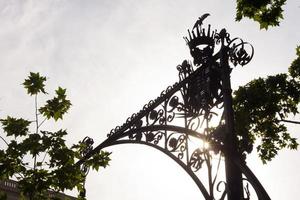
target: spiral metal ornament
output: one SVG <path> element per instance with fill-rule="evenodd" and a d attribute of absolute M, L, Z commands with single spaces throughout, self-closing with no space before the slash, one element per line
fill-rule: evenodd
<path fill-rule="evenodd" d="M 204 28 L 203 22 L 210 14 L 206 14 L 198 19 L 192 30 L 188 30 L 188 36 L 184 38 L 190 50 L 193 61 L 184 60 L 181 64 L 177 66 L 179 81 L 163 90 L 157 98 L 148 102 L 140 111 L 131 115 L 124 124 L 117 126 L 108 133 L 105 141 L 93 149 L 92 142 L 89 138 L 83 139 L 87 147 L 86 151 L 82 152 L 84 158 L 77 163 L 81 164 L 95 153 L 106 147 L 122 144 L 140 144 L 152 147 L 160 151 L 168 156 L 181 166 L 196 183 L 204 199 L 209 200 L 223 200 L 227 197 L 230 200 L 230 183 L 226 182 L 219 174 L 221 158 L 228 155 L 228 143 L 227 139 L 228 129 L 228 124 L 225 98 L 228 92 L 232 88 L 226 88 L 224 76 L 230 76 L 232 68 L 228 65 L 245 65 L 249 63 L 253 57 L 254 51 L 253 47 L 248 43 L 238 38 L 231 39 L 230 35 L 224 28 L 220 31 L 212 30 L 211 25 Z M 230 162 L 242 172 L 244 177 L 246 177 L 250 185 L 245 184 L 245 192 L 244 199 L 250 199 L 250 194 L 249 185 L 253 186 L 259 200 L 271 200 L 257 179 L 248 167 L 240 160 L 232 159 Z M 207 173 L 207 184 L 203 184 L 202 180 L 197 175 L 205 170 Z M 215 158 L 219 158 L 219 163 L 215 165 Z M 219 124 L 213 124 L 213 121 L 219 121 Z"/>
<path fill-rule="evenodd" d="M 87 154 L 93 150 L 93 146 L 94 142 L 92 138 L 88 137 L 85 137 L 82 141 L 81 143 L 84 147 L 81 151 L 80 153 L 82 157 L 86 156 Z M 87 175 L 89 171 L 89 167 L 86 165 L 82 165 L 82 169 L 81 169 L 84 173 L 85 174 Z"/>

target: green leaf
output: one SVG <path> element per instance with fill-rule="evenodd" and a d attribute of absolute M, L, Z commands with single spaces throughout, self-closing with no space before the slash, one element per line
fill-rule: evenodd
<path fill-rule="evenodd" d="M 25 151 L 29 152 L 32 156 L 33 157 L 37 155 L 38 155 L 46 150 L 46 146 L 43 144 L 42 143 L 42 139 L 40 135 L 38 134 L 29 134 L 27 138 L 23 140 L 20 144 L 22 148 L 23 151 Z"/>
<path fill-rule="evenodd" d="M 84 186 L 86 175 L 80 166 L 75 166 L 75 160 L 79 159 L 82 155 L 82 151 L 89 147 L 82 142 L 69 148 L 66 143 L 63 137 L 67 135 L 66 130 L 60 130 L 55 132 L 47 131 L 38 131 L 32 134 L 28 133 L 31 122 L 21 118 L 19 119 L 8 116 L 6 119 L 0 119 L 3 129 L 7 136 L 15 136 L 13 137 L 23 136 L 21 139 L 17 138 L 7 140 L 7 147 L 3 150 L 0 149 L 0 179 L 3 180 L 16 176 L 19 182 L 20 199 L 27 199 L 28 197 L 32 200 L 46 200 L 50 199 L 49 194 L 48 190 L 54 190 L 58 192 L 67 189 L 71 190 L 77 187 L 81 191 L 85 191 Z M 67 112 L 71 105 L 70 101 L 66 98 L 66 89 L 58 87 L 55 97 L 47 101 L 45 105 L 39 109 L 40 113 L 48 118 L 54 118 L 55 120 L 62 119 L 63 115 Z M 29 78 L 25 80 L 24 85 L 29 95 L 35 95 L 40 92 L 45 93 L 44 87 L 45 77 L 41 77 L 38 73 L 30 73 Z M 108 165 L 109 155 L 105 153 L 100 152 L 89 161 L 93 168 L 105 167 Z M 29 163 L 35 163 L 34 167 L 30 166 Z M 59 199 L 57 196 L 51 199 Z M 85 199 L 83 196 L 79 199 Z"/>
<path fill-rule="evenodd" d="M 234 92 L 233 105 L 235 113 L 236 128 L 236 132 L 239 137 L 239 151 L 242 153 L 251 153 L 253 145 L 257 140 L 261 141 L 257 149 L 259 155 L 262 161 L 265 163 L 273 158 L 277 155 L 278 151 L 284 148 L 296 149 L 298 145 L 296 139 L 291 137 L 287 130 L 286 124 L 283 123 L 286 117 L 298 113 L 298 105 L 300 101 L 300 84 L 291 77 L 286 74 L 278 74 L 274 76 L 269 76 L 266 78 L 260 78 L 253 80 L 244 86 L 240 87 L 237 91 Z"/>
<path fill-rule="evenodd" d="M 103 167 L 105 168 L 109 165 L 110 157 L 109 157 L 111 153 L 106 151 L 101 151 L 93 155 L 90 159 L 86 161 L 86 165 L 90 167 L 91 167 L 97 171 L 99 170 L 99 167 Z"/>
<path fill-rule="evenodd" d="M 71 104 L 70 100 L 66 99 L 66 89 L 62 89 L 60 86 L 56 91 L 56 96 L 54 98 L 47 101 L 45 106 L 41 107 L 39 110 L 39 112 L 49 119 L 52 118 L 56 121 L 59 119 L 63 119 L 63 115 L 67 112 L 72 104 Z"/>
<path fill-rule="evenodd" d="M 20 118 L 19 119 L 8 116 L 7 117 L 6 119 L 0 119 L 0 120 L 2 124 L 3 130 L 6 132 L 7 136 L 13 136 L 17 137 L 20 136 L 24 136 L 28 134 L 29 128 L 28 128 L 31 122 L 27 120 Z"/>
<path fill-rule="evenodd" d="M 268 27 L 273 26 L 279 26 L 280 20 L 283 19 L 283 9 L 282 9 L 286 1 L 287 0 L 271 0 L 273 1 L 267 0 L 237 0 L 236 13 L 236 20 L 239 21 L 243 18 L 246 17 L 251 19 L 259 23 L 261 29 L 268 29 Z"/>
<path fill-rule="evenodd" d="M 30 72 L 30 75 L 29 75 L 27 80 L 26 78 L 23 84 L 25 88 L 26 90 L 27 88 L 27 93 L 31 95 L 35 95 L 41 92 L 45 94 L 46 94 L 44 87 L 45 86 L 44 82 L 46 81 L 46 77 L 41 76 L 39 75 L 41 74 L 37 73 Z"/>
<path fill-rule="evenodd" d="M 300 76 L 300 47 L 299 45 L 296 49 L 296 52 L 297 58 L 292 62 L 290 67 L 289 68 L 289 74 L 294 78 L 298 78 L 299 80 Z"/>
<path fill-rule="evenodd" d="M 299 58 L 300 57 L 300 45 L 296 47 L 296 54 Z"/>

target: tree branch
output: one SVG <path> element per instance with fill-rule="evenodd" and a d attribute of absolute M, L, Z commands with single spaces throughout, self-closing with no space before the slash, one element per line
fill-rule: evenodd
<path fill-rule="evenodd" d="M 43 123 L 47 120 L 47 118 L 43 118 L 45 119 L 38 125 L 38 128 L 40 128 Z"/>
<path fill-rule="evenodd" d="M 38 134 L 39 127 L 38 118 L 38 108 L 37 97 L 37 93 L 35 96 L 35 113 L 36 121 L 35 119 L 36 125 L 36 134 Z M 34 156 L 34 171 L 36 168 L 36 161 L 37 163 L 36 158 L 37 158 L 35 154 Z"/>
<path fill-rule="evenodd" d="M 44 162 L 48 152 L 49 151 L 45 152 L 44 156 L 41 162 L 43 165 L 43 161 Z"/>
<path fill-rule="evenodd" d="M 300 124 L 300 121 L 286 120 L 283 118 L 283 114 L 278 113 L 280 118 L 280 121 L 283 122 L 296 124 Z"/>
<path fill-rule="evenodd" d="M 286 120 L 282 119 L 279 121 L 283 122 L 296 124 L 300 124 L 300 121 Z"/>
<path fill-rule="evenodd" d="M 7 146 L 9 145 L 7 141 L 1 136 L 0 137 L 4 142 L 5 142 Z"/>

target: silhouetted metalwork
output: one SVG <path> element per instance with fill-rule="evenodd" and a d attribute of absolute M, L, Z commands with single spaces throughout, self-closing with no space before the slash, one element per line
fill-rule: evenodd
<path fill-rule="evenodd" d="M 238 149 L 238 141 L 234 131 L 234 125 L 230 79 L 230 74 L 233 69 L 229 66 L 246 65 L 253 58 L 254 48 L 248 43 L 239 38 L 231 38 L 228 32 L 224 29 L 220 31 L 212 30 L 210 25 L 203 29 L 203 20 L 210 15 L 206 14 L 198 19 L 192 30 L 188 30 L 188 37 L 184 37 L 193 58 L 193 64 L 186 59 L 177 68 L 179 75 L 179 81 L 162 92 L 159 97 L 145 105 L 142 110 L 128 118 L 124 124 L 111 130 L 106 140 L 95 148 L 86 153 L 84 158 L 77 163 L 82 164 L 95 153 L 106 147 L 122 144 L 141 144 L 153 147 L 166 154 L 182 167 L 191 177 L 195 181 L 205 200 L 222 200 L 226 198 L 230 200 L 243 199 L 250 199 L 250 191 L 255 191 L 258 199 L 263 200 L 269 200 L 270 198 L 255 176 L 247 166 Z M 221 164 L 225 159 L 226 178 L 218 177 Z M 207 174 L 207 182 L 203 182 L 198 175 L 205 167 Z"/>
<path fill-rule="evenodd" d="M 87 155 L 87 154 L 93 150 L 93 146 L 94 142 L 93 139 L 87 136 L 81 141 L 80 142 L 80 143 L 83 147 L 81 151 L 80 152 L 80 153 L 82 156 L 83 157 Z M 81 170 L 85 175 L 86 176 L 87 176 L 89 172 L 89 168 L 85 163 L 81 165 Z M 80 197 L 85 198 L 86 196 L 85 183 L 84 181 L 83 186 L 84 186 L 82 190 L 79 195 Z"/>

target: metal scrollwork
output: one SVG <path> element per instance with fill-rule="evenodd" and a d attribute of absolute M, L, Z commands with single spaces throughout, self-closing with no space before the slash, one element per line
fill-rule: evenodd
<path fill-rule="evenodd" d="M 144 105 L 140 111 L 131 115 L 124 124 L 113 129 L 107 134 L 108 138 L 96 148 L 92 149 L 92 141 L 87 138 L 83 140 L 87 144 L 88 148 L 84 154 L 86 158 L 102 148 L 118 144 L 135 143 L 147 145 L 155 148 L 161 151 L 170 157 L 180 165 L 193 178 L 206 200 L 224 200 L 226 196 L 230 195 L 227 184 L 218 174 L 221 159 L 226 153 L 226 137 L 227 131 L 223 117 L 225 111 L 224 100 L 225 96 L 224 81 L 224 74 L 231 72 L 231 69 L 226 71 L 224 67 L 230 67 L 229 64 L 235 65 L 245 65 L 249 63 L 253 56 L 254 50 L 250 44 L 238 38 L 231 39 L 229 34 L 224 28 L 220 31 L 212 30 L 210 24 L 204 29 L 203 22 L 210 14 L 205 14 L 197 20 L 192 30 L 188 30 L 188 37 L 184 37 L 189 49 L 194 62 L 184 60 L 181 64 L 177 66 L 179 81 L 161 92 L 160 96 Z M 208 175 L 208 187 L 206 188 L 196 174 L 205 168 Z M 252 184 L 258 181 L 248 168 L 236 162 L 246 176 L 251 178 Z M 254 191 L 263 191 L 258 195 L 260 200 L 269 200 L 268 196 L 259 183 Z M 218 116 L 220 123 L 217 125 L 211 125 L 212 119 Z M 250 193 L 247 183 L 245 189 L 246 197 L 243 199 L 250 199 Z M 214 163 L 213 156 L 219 156 L 218 166 L 214 168 Z M 214 196 L 216 192 L 221 193 L 219 199 Z M 223 113 L 220 117 L 219 113 Z"/>
<path fill-rule="evenodd" d="M 217 185 L 217 192 L 218 192 L 222 193 L 220 198 L 218 199 L 220 200 L 224 200 L 226 196 L 227 192 L 227 186 L 226 182 L 222 181 L 220 181 Z M 224 188 L 222 190 L 221 186 L 222 184 Z"/>
<path fill-rule="evenodd" d="M 92 138 L 88 137 L 86 137 L 82 140 L 81 144 L 85 145 L 84 146 L 84 147 L 81 151 L 81 153 L 80 151 L 82 157 L 86 156 L 88 153 L 92 151 L 94 142 Z M 85 165 L 83 165 L 81 169 L 85 174 L 88 174 L 89 170 L 89 167 Z"/>
<path fill-rule="evenodd" d="M 199 149 L 194 150 L 194 151 L 191 156 L 188 164 L 192 169 L 195 172 L 202 168 L 203 163 L 205 162 L 205 158 L 203 157 L 204 151 L 198 148 Z"/>
<path fill-rule="evenodd" d="M 236 38 L 230 42 L 230 46 L 229 57 L 230 60 L 233 64 L 235 66 L 239 64 L 239 65 L 243 66 L 247 64 L 252 60 L 254 53 L 254 49 L 252 45 L 246 42 L 239 38 Z M 238 40 L 238 43 L 235 43 L 236 40 Z M 245 47 L 248 47 L 248 51 L 246 50 L 247 48 Z M 249 52 L 250 50 L 250 54 Z"/>
<path fill-rule="evenodd" d="M 80 142 L 83 146 L 83 147 L 80 151 L 81 156 L 84 157 L 93 150 L 93 146 L 94 142 L 92 138 L 88 137 L 86 137 Z M 81 171 L 84 173 L 85 177 L 88 175 L 89 171 L 89 166 L 88 166 L 85 164 L 84 163 L 81 167 Z M 86 194 L 85 185 L 85 180 L 83 183 L 83 189 L 80 191 L 79 196 L 83 198 L 85 198 Z"/>

